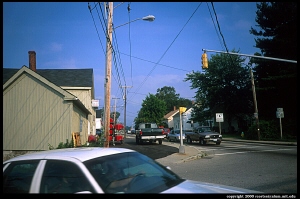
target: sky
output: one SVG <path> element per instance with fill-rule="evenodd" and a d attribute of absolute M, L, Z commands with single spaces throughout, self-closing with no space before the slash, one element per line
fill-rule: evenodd
<path fill-rule="evenodd" d="M 194 100 L 196 90 L 190 88 L 192 82 L 185 82 L 186 74 L 193 72 L 202 72 L 201 56 L 204 49 L 213 50 L 207 53 L 208 59 L 219 51 L 227 51 L 237 50 L 242 54 L 252 55 L 260 50 L 255 47 L 255 36 L 249 33 L 250 27 L 257 28 L 255 20 L 257 11 L 256 2 L 130 2 L 113 2 L 113 24 L 114 28 L 112 41 L 115 54 L 112 59 L 111 94 L 111 112 L 116 110 L 120 113 L 119 122 L 124 123 L 125 114 L 124 107 L 124 94 L 126 90 L 126 126 L 132 126 L 144 99 L 151 94 L 156 94 L 157 90 L 166 86 L 173 87 L 180 97 Z M 107 21 L 104 3 L 88 2 L 3 2 L 3 68 L 20 68 L 24 65 L 29 66 L 28 51 L 36 51 L 36 69 L 75 69 L 92 68 L 94 76 L 95 99 L 99 100 L 99 108 L 104 108 L 105 92 L 104 82 L 106 70 L 106 43 L 105 30 L 107 26 Z M 155 16 L 155 20 L 151 22 L 140 19 L 149 15 Z"/>

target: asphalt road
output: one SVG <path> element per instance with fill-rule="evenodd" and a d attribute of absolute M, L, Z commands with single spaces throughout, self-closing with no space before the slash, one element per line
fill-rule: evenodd
<path fill-rule="evenodd" d="M 178 148 L 164 145 L 165 144 L 159 145 L 158 142 L 154 143 L 145 142 L 141 145 L 137 145 L 135 141 L 135 135 L 127 134 L 125 139 L 124 140 L 123 144 L 116 142 L 114 147 L 111 142 L 109 147 L 114 148 L 112 147 L 126 148 L 134 150 L 139 152 L 155 160 L 161 158 L 168 156 L 174 153 L 178 153 Z M 166 140 L 162 141 L 165 142 L 169 142 Z M 159 147 L 159 151 L 158 149 Z"/>

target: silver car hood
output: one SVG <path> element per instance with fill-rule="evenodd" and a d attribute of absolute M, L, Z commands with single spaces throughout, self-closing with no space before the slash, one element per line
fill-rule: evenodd
<path fill-rule="evenodd" d="M 210 183 L 201 182 L 189 180 L 185 180 L 185 181 L 181 183 L 176 186 L 169 189 L 161 193 L 201 193 L 205 194 L 210 193 L 218 194 L 227 193 L 262 193 L 257 191 L 240 188 L 231 186 L 228 186 Z"/>

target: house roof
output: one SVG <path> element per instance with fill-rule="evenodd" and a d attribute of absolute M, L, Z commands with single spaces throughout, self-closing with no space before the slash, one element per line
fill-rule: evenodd
<path fill-rule="evenodd" d="M 178 110 L 174 110 L 168 113 L 164 116 L 164 119 L 167 119 L 174 115 L 178 112 L 180 111 Z"/>
<path fill-rule="evenodd" d="M 173 117 L 179 117 L 180 115 L 179 114 L 179 110 L 176 114 L 175 113 Z M 192 111 L 193 108 L 189 108 L 184 112 L 188 112 Z"/>
<path fill-rule="evenodd" d="M 65 87 L 93 87 L 93 69 L 36 69 L 36 73 L 47 79 L 49 81 L 58 86 Z M 19 69 L 11 68 L 3 68 L 3 84 L 4 84 L 15 74 L 19 71 Z"/>
<path fill-rule="evenodd" d="M 4 90 L 17 79 L 23 74 L 26 73 L 31 76 L 46 84 L 55 90 L 63 95 L 65 100 L 71 100 L 80 107 L 88 113 L 91 114 L 90 112 L 82 103 L 78 98 L 69 92 L 63 89 L 58 85 L 55 84 L 39 74 L 33 71 L 25 66 L 24 66 L 20 69 L 6 70 L 5 71 L 3 67 L 3 90 Z M 5 79 L 4 81 L 4 77 L 9 79 Z"/>

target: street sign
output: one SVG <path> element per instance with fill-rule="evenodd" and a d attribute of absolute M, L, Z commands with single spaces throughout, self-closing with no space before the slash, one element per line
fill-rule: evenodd
<path fill-rule="evenodd" d="M 277 111 L 276 113 L 276 117 L 279 118 L 284 118 L 284 112 L 281 112 Z"/>
<path fill-rule="evenodd" d="M 277 118 L 284 118 L 284 115 L 283 108 L 277 108 L 276 115 Z"/>
<path fill-rule="evenodd" d="M 224 122 L 223 113 L 216 113 L 216 122 Z"/>

